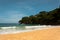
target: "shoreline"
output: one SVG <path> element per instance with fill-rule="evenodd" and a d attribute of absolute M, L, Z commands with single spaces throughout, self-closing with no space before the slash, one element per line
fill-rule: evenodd
<path fill-rule="evenodd" d="M 29 26 L 31 27 L 27 26 L 25 27 L 28 29 L 24 30 L 18 30 L 14 29 L 16 27 L 12 27 L 13 29 L 7 29 L 5 28 L 7 30 L 0 30 L 0 34 L 13 34 L 20 33 L 33 31 L 38 30 L 48 29 L 53 28 L 60 27 L 60 26 L 52 26 L 54 27 L 50 26 L 48 26 L 44 25 L 46 26 Z M 10 26 L 9 28 L 11 28 Z"/>
<path fill-rule="evenodd" d="M 55 27 L 53 28 L 45 29 L 41 30 L 37 30 L 25 32 L 21 33 L 23 32 L 20 33 L 10 34 L 0 34 L 0 40 L 60 40 L 60 27 Z"/>

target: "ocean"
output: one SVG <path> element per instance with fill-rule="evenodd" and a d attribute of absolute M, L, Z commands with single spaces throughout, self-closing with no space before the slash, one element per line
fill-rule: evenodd
<path fill-rule="evenodd" d="M 0 34 L 14 33 L 21 32 L 29 31 L 31 30 L 26 30 L 25 26 L 27 25 L 16 23 L 0 23 Z"/>
<path fill-rule="evenodd" d="M 0 23 L 0 30 L 2 26 L 3 27 L 12 27 L 10 28 L 15 27 L 17 28 L 15 29 L 25 29 L 25 25 L 24 25 L 17 23 Z"/>
<path fill-rule="evenodd" d="M 11 33 L 23 32 L 30 31 L 37 29 L 40 29 L 48 27 L 47 25 L 32 25 L 30 24 L 28 25 L 16 23 L 0 23 L 0 34 L 4 34 Z M 51 27 L 50 24 L 49 27 Z"/>
<path fill-rule="evenodd" d="M 25 26 L 34 26 L 31 24 L 27 24 L 29 25 L 24 24 L 14 23 L 0 23 L 0 31 L 1 29 L 1 28 L 5 28 L 12 27 L 10 28 L 16 27 L 16 29 L 18 29 L 22 30 L 26 29 Z"/>
<path fill-rule="evenodd" d="M 18 26 L 20 24 L 16 23 L 0 23 L 0 27 L 5 27 L 14 26 Z"/>
<path fill-rule="evenodd" d="M 31 24 L 27 24 L 29 25 L 24 24 L 14 23 L 0 23 L 0 27 L 10 27 L 14 26 L 18 27 L 27 26 L 34 26 Z M 35 23 L 35 25 L 36 25 L 36 24 Z"/>

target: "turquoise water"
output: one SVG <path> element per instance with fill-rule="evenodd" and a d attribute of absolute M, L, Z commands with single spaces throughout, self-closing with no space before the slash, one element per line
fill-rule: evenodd
<path fill-rule="evenodd" d="M 16 23 L 0 23 L 0 30 L 2 26 L 3 27 L 16 27 L 16 29 L 25 29 L 25 25 L 20 24 Z"/>
<path fill-rule="evenodd" d="M 0 23 L 0 27 L 5 27 L 16 26 L 18 27 L 21 26 L 19 27 L 24 26 L 32 26 L 32 24 L 25 25 L 25 24 L 13 23 Z M 36 24 L 35 23 L 35 25 L 36 25 Z"/>
<path fill-rule="evenodd" d="M 2 34 L 14 32 L 20 32 L 29 31 L 27 30 L 26 30 L 25 26 L 27 26 L 27 25 L 15 23 L 0 23 L 0 34 Z M 14 27 L 16 28 L 13 28 Z"/>
<path fill-rule="evenodd" d="M 21 24 L 16 23 L 0 23 L 0 27 L 6 27 L 13 26 L 17 26 Z"/>
<path fill-rule="evenodd" d="M 27 24 L 29 25 L 24 24 L 14 23 L 0 23 L 0 30 L 2 26 L 3 27 L 16 27 L 16 29 L 25 30 L 26 29 L 25 26 L 34 26 L 31 24 Z M 36 24 L 35 23 L 35 25 L 36 25 Z"/>

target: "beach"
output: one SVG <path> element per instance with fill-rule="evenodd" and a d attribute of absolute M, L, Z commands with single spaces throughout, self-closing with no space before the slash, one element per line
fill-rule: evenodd
<path fill-rule="evenodd" d="M 31 31 L 25 32 L 16 33 L 10 34 L 0 34 L 0 40 L 60 40 L 60 27 L 52 27 L 54 28 L 50 28 L 39 30 L 40 29 Z"/>
<path fill-rule="evenodd" d="M 46 25 L 36 25 L 34 26 L 25 26 L 21 27 L 23 26 L 19 27 L 15 26 L 5 27 L 0 27 L 0 34 L 12 34 L 16 33 L 27 32 L 31 31 L 40 30 L 51 28 L 60 27 L 60 26 L 56 26 Z"/>

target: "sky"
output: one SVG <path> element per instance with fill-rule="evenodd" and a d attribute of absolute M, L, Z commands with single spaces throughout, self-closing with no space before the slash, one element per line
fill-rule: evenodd
<path fill-rule="evenodd" d="M 0 0 L 0 23 L 19 23 L 17 22 L 23 18 L 21 17 L 27 16 L 34 15 L 40 12 L 41 11 L 49 11 L 59 7 L 60 3 L 60 0 Z"/>

